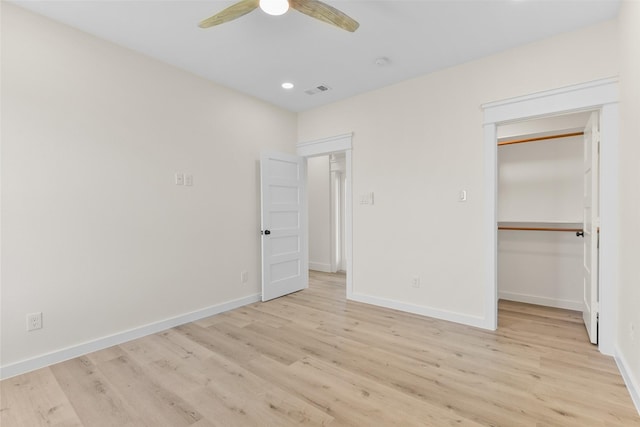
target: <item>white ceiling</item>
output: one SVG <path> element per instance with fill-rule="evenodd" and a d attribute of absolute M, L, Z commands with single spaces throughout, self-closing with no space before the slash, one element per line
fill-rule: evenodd
<path fill-rule="evenodd" d="M 617 15 L 620 0 L 400 0 L 382 1 L 324 0 L 358 21 L 361 27 L 353 34 L 293 11 L 279 17 L 269 16 L 258 10 L 236 20 L 210 29 L 197 28 L 198 22 L 234 3 L 230 1 L 208 0 L 87 0 L 59 1 L 16 0 L 17 5 L 189 71 L 198 75 L 292 111 L 302 111 L 537 40 L 613 18 Z M 332 90 L 308 96 L 304 91 L 320 84 L 328 85 Z M 279 85 L 285 81 L 292 81 L 297 87 L 286 92 Z M 386 56 L 391 62 L 385 66 L 377 66 L 374 60 Z"/>

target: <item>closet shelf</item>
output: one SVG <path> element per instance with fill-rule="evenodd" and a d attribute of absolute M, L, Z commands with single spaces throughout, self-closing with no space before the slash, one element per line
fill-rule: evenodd
<path fill-rule="evenodd" d="M 583 223 L 557 222 L 498 222 L 498 230 L 512 230 L 535 231 L 550 231 L 573 232 L 583 232 Z"/>

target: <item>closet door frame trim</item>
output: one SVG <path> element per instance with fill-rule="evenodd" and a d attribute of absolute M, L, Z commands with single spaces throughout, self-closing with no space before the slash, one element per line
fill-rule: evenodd
<path fill-rule="evenodd" d="M 497 302 L 498 298 L 497 273 L 497 127 L 506 123 L 554 115 L 584 111 L 599 111 L 601 143 L 600 152 L 600 221 L 601 227 L 600 246 L 599 297 L 599 350 L 604 354 L 613 355 L 615 351 L 615 339 L 616 333 L 615 316 L 617 305 L 617 253 L 619 234 L 617 219 L 618 215 L 618 176 L 617 169 L 618 147 L 618 101 L 619 97 L 618 78 L 613 77 L 490 103 L 482 105 L 484 116 L 483 124 L 484 132 L 484 184 L 485 200 L 483 224 L 486 236 L 485 265 L 486 275 L 484 279 L 485 295 L 485 328 L 496 330 L 498 321 Z"/>

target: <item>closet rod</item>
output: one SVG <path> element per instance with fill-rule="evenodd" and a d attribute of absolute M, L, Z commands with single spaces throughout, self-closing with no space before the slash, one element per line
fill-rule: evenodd
<path fill-rule="evenodd" d="M 584 135 L 584 132 L 574 132 L 572 133 L 567 133 L 563 134 L 534 137 L 522 139 L 518 139 L 503 141 L 499 141 L 497 144 L 498 146 L 515 144 L 531 142 L 546 140 L 576 136 L 580 136 Z"/>
<path fill-rule="evenodd" d="M 497 224 L 498 230 L 509 230 L 542 231 L 551 231 L 574 232 L 582 232 L 583 228 L 583 224 L 578 222 L 553 222 L 531 221 L 526 222 L 524 221 L 502 221 Z"/>
<path fill-rule="evenodd" d="M 530 227 L 508 226 L 498 226 L 498 230 L 511 230 L 534 231 L 549 231 L 572 232 L 581 232 L 584 230 L 581 228 L 564 228 L 542 227 Z"/>

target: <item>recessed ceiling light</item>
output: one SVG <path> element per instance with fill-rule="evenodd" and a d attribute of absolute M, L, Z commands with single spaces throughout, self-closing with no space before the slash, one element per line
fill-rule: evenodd
<path fill-rule="evenodd" d="M 290 82 L 285 82 L 280 86 L 284 89 L 288 89 L 286 90 L 292 89 L 294 88 L 294 84 Z"/>

